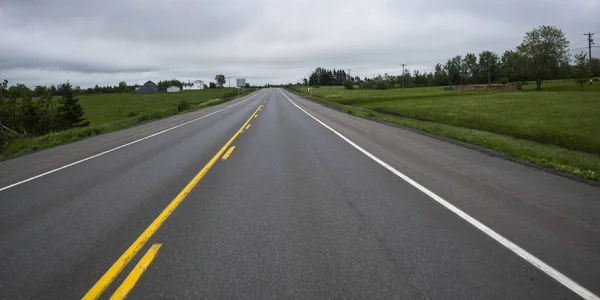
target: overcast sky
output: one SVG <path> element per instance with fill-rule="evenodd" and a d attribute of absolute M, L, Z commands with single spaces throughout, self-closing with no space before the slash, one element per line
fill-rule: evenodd
<path fill-rule="evenodd" d="M 403 62 L 407 68 L 425 70 L 455 55 L 489 50 L 501 53 L 518 45 L 526 32 L 540 25 L 553 25 L 563 30 L 571 42 L 571 50 L 587 46 L 587 40 L 583 33 L 600 31 L 600 0 L 509 0 L 499 1 L 477 0 L 425 0 L 419 1 L 371 0 L 367 1 L 347 0 L 224 0 L 0 0 L 0 79 L 8 79 L 11 84 L 18 82 L 29 86 L 55 84 L 69 80 L 75 85 L 86 87 L 96 85 L 114 85 L 123 79 L 130 84 L 171 78 L 212 81 L 218 72 L 232 78 L 245 78 L 252 84 L 294 82 L 307 75 L 316 67 L 352 69 L 351 74 L 363 77 L 385 72 L 398 74 Z M 594 56 L 599 56 L 599 48 L 595 48 Z"/>

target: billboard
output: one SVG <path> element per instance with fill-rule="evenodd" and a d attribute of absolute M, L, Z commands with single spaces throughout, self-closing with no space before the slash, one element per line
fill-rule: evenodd
<path fill-rule="evenodd" d="M 236 87 L 245 87 L 246 83 L 246 79 L 236 79 Z"/>

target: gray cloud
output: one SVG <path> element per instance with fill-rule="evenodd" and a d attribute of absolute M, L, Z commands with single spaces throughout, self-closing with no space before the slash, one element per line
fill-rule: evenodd
<path fill-rule="evenodd" d="M 405 63 L 412 69 L 427 70 L 453 56 L 485 50 L 500 52 L 515 48 L 527 31 L 542 24 L 557 26 L 565 32 L 572 43 L 572 49 L 586 46 L 583 32 L 600 30 L 596 15 L 600 10 L 600 2 L 596 0 L 508 0 L 500 3 L 474 0 L 432 0 L 428 1 L 356 0 L 297 0 L 289 1 L 267 0 L 250 1 L 242 0 L 223 1 L 165 0 L 148 1 L 138 0 L 0 0 L 0 77 L 30 85 L 57 83 L 68 79 L 76 85 L 115 84 L 121 80 L 141 83 L 148 79 L 156 80 L 170 78 L 211 80 L 217 72 L 233 77 L 246 77 L 250 82 L 259 84 L 295 81 L 318 66 L 351 69 L 353 74 L 367 77 L 380 72 L 398 72 L 400 64 Z"/>

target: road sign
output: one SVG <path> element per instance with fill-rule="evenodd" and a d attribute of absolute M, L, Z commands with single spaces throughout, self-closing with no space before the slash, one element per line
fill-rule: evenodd
<path fill-rule="evenodd" d="M 246 83 L 246 79 L 236 79 L 236 87 L 245 87 Z"/>

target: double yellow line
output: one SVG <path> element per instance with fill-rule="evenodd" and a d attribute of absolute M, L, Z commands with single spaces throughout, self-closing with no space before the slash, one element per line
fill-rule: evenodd
<path fill-rule="evenodd" d="M 256 118 L 258 111 L 265 105 L 261 104 L 233 136 L 227 142 L 196 175 L 186 186 L 169 204 L 159 215 L 117 260 L 82 298 L 84 300 L 88 300 L 97 299 L 119 274 L 123 269 L 144 246 L 151 237 L 172 213 L 223 154 L 226 150 L 250 122 L 255 116 Z M 111 299 L 124 299 L 142 273 L 152 260 L 160 247 L 160 244 L 155 244 L 142 259 L 134 269 L 130 275 L 117 290 Z"/>

